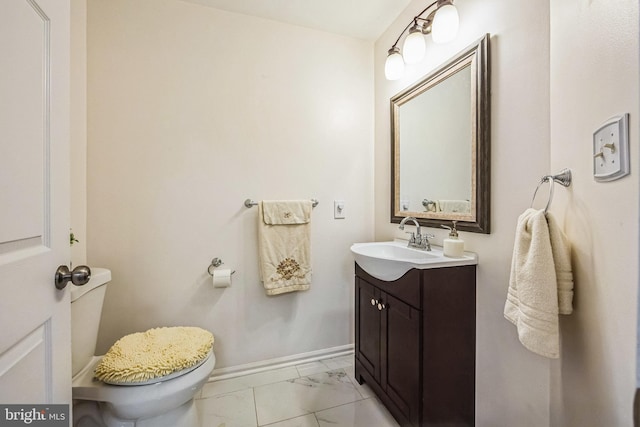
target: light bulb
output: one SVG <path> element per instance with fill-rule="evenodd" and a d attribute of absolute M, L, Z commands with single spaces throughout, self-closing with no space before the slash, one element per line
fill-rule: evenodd
<path fill-rule="evenodd" d="M 453 5 L 449 4 L 439 8 L 435 14 L 432 26 L 432 38 L 435 43 L 444 43 L 454 40 L 457 34 L 459 25 L 459 16 L 457 10 Z"/>
<path fill-rule="evenodd" d="M 398 48 L 394 47 L 388 51 L 388 56 L 385 63 L 385 77 L 389 80 L 395 80 L 399 79 L 403 76 L 404 72 L 404 61 L 402 56 Z"/>
<path fill-rule="evenodd" d="M 404 42 L 402 55 L 406 64 L 414 64 L 419 63 L 423 59 L 426 49 L 426 45 L 424 37 L 420 29 L 415 25 L 410 29 L 409 33 Z"/>

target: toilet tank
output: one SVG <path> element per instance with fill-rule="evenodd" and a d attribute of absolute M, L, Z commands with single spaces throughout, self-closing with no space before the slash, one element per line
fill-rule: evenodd
<path fill-rule="evenodd" d="M 86 366 L 94 355 L 96 345 L 104 298 L 107 283 L 111 280 L 111 271 L 104 268 L 91 268 L 91 277 L 87 285 L 75 287 L 71 290 L 71 329 L 72 351 L 72 375 L 74 376 Z"/>

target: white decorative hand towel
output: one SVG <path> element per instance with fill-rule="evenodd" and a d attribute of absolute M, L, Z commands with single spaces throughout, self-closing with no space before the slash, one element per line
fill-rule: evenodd
<path fill-rule="evenodd" d="M 264 201 L 259 203 L 259 219 L 258 223 L 260 266 L 261 276 L 267 295 L 276 295 L 289 292 L 306 290 L 310 289 L 311 279 L 310 233 L 310 223 L 312 203 L 309 199 L 299 201 Z"/>
<path fill-rule="evenodd" d="M 550 235 L 550 229 L 543 210 L 527 209 L 518 219 L 507 298 L 504 309 L 504 316 L 516 326 L 520 342 L 529 350 L 546 357 L 559 358 L 559 300 L 562 300 L 562 314 L 570 314 L 573 283 L 570 264 L 570 248 L 561 232 L 552 221 L 553 239 Z M 556 270 L 560 275 L 560 287 Z"/>

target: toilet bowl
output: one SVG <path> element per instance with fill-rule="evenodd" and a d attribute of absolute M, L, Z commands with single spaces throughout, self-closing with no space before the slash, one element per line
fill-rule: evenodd
<path fill-rule="evenodd" d="M 146 381 L 143 385 L 110 385 L 94 378 L 94 369 L 103 357 L 93 355 L 95 347 L 102 304 L 107 284 L 111 279 L 111 273 L 108 269 L 92 268 L 92 278 L 87 285 L 75 289 L 71 291 L 72 341 L 72 396 L 74 400 L 74 411 L 73 427 L 200 427 L 194 403 L 194 397 L 207 381 L 215 365 L 215 356 L 212 350 L 204 361 L 195 368 L 191 367 L 165 376 Z"/>

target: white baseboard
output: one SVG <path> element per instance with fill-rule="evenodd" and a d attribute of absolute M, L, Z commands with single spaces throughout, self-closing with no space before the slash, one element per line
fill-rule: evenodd
<path fill-rule="evenodd" d="M 272 359 L 224 368 L 214 369 L 208 381 L 211 382 L 253 374 L 273 369 L 288 367 L 304 363 L 307 363 L 319 360 L 349 355 L 354 353 L 354 344 L 349 344 L 325 349 Z"/>

